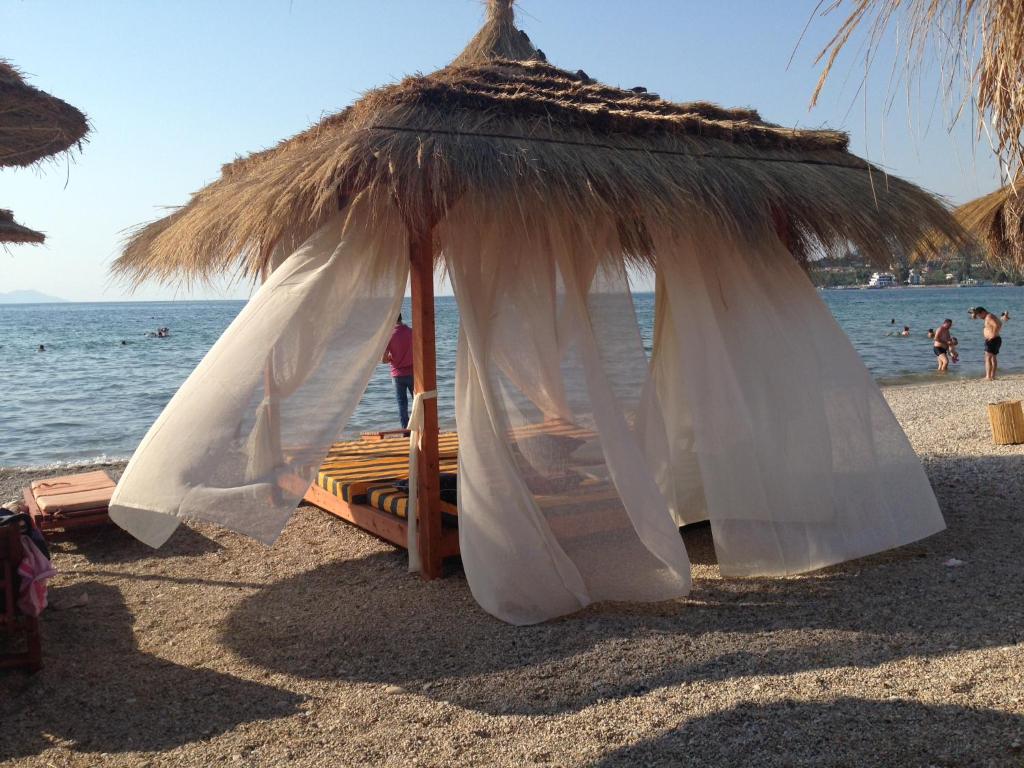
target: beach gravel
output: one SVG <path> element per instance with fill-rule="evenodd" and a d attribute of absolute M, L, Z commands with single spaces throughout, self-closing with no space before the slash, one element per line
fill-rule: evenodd
<path fill-rule="evenodd" d="M 603 605 L 537 627 L 509 627 L 475 605 L 461 571 L 429 584 L 409 575 L 401 552 L 316 509 L 303 507 L 271 549 L 211 525 L 185 525 L 157 552 L 114 529 L 92 530 L 55 543 L 52 607 L 43 617 L 45 669 L 37 675 L 0 671 L 0 764 L 71 766 L 360 766 L 1024 766 L 1024 447 L 992 445 L 984 403 L 1024 396 L 1024 377 L 991 382 L 956 380 L 886 389 L 885 395 L 925 464 L 949 527 L 945 532 L 903 548 L 796 578 L 721 579 L 707 526 L 684 532 L 695 575 L 690 598 L 656 605 Z M 33 473 L 0 472 L 0 500 L 15 496 Z"/>

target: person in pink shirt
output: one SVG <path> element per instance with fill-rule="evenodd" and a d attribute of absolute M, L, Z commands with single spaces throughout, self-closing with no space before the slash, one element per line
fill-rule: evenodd
<path fill-rule="evenodd" d="M 407 428 L 409 419 L 408 408 L 408 398 L 413 392 L 413 365 L 412 332 L 409 326 L 404 325 L 401 314 L 398 317 L 382 359 L 382 363 L 390 363 L 392 376 L 396 389 L 396 395 L 399 411 L 400 422 L 403 429 Z"/>

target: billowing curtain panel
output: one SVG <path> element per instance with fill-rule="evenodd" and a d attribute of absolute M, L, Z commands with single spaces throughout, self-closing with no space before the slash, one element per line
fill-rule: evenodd
<path fill-rule="evenodd" d="M 677 336 L 666 299 L 664 278 L 660 274 L 656 280 L 656 294 L 653 350 L 650 364 L 652 376 L 644 393 L 641 428 L 645 441 L 645 453 L 649 464 L 667 501 L 674 520 L 680 526 L 707 520 L 706 504 L 696 447 L 691 405 L 680 377 L 684 373 L 683 346 Z"/>
<path fill-rule="evenodd" d="M 708 232 L 667 233 L 652 228 L 661 282 L 659 313 L 669 320 L 672 333 L 659 336 L 659 344 L 672 344 L 672 365 L 659 367 L 660 391 L 682 391 L 690 408 L 697 457 L 719 563 L 725 575 L 773 575 L 802 572 L 899 546 L 943 530 L 944 522 L 922 466 L 867 369 L 802 270 L 772 233 L 760 233 L 745 243 Z"/>
<path fill-rule="evenodd" d="M 276 539 L 298 504 L 332 442 L 344 428 L 380 358 L 401 303 L 408 272 L 405 227 L 382 216 L 369 225 L 358 206 L 349 216 L 338 214 L 323 225 L 274 271 L 174 396 L 133 455 L 111 501 L 111 516 L 120 526 L 151 546 L 161 546 L 183 518 L 212 521 L 270 544 Z"/>
<path fill-rule="evenodd" d="M 512 216 L 466 205 L 443 223 L 444 255 L 462 317 L 455 397 L 459 432 L 459 529 L 463 564 L 475 599 L 490 613 L 512 623 L 527 624 L 562 615 L 598 600 L 656 601 L 687 594 L 690 586 L 689 561 L 664 497 L 645 460 L 636 420 L 648 370 L 617 239 L 613 227 L 586 227 L 527 212 Z"/>

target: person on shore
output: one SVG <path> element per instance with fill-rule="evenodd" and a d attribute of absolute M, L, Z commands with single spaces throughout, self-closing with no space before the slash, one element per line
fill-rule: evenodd
<path fill-rule="evenodd" d="M 933 351 L 937 359 L 937 371 L 944 373 L 948 371 L 949 360 L 948 351 L 951 338 L 950 329 L 953 323 L 952 319 L 946 318 L 936 331 L 933 340 Z"/>
<path fill-rule="evenodd" d="M 996 377 L 998 364 L 997 357 L 1001 349 L 1002 339 L 1000 334 L 1002 325 L 1001 320 L 981 306 L 970 309 L 970 318 L 984 320 L 983 333 L 985 348 L 985 378 L 993 381 Z"/>
<path fill-rule="evenodd" d="M 411 328 L 403 323 L 401 314 L 399 314 L 381 362 L 390 363 L 392 376 L 396 390 L 396 396 L 399 413 L 399 418 L 402 429 L 406 429 L 409 421 L 408 404 L 408 398 L 413 392 L 413 366 L 412 333 Z"/>

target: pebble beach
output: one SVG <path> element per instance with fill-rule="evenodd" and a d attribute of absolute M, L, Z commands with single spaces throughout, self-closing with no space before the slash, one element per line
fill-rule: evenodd
<path fill-rule="evenodd" d="M 947 522 L 948 530 L 913 545 L 794 578 L 724 580 L 718 572 L 709 527 L 698 524 L 683 531 L 695 579 L 688 599 L 652 605 L 604 604 L 552 623 L 519 628 L 500 623 L 477 607 L 458 568 L 442 581 L 422 582 L 408 575 L 402 552 L 312 507 L 302 507 L 272 549 L 207 524 L 183 526 L 163 548 L 154 552 L 116 529 L 95 530 L 55 543 L 51 607 L 43 616 L 44 669 L 36 675 L 0 671 L 0 765 L 107 766 L 357 766 L 1019 766 L 1024 764 L 1024 446 L 993 446 L 984 407 L 990 401 L 1024 398 L 1024 375 L 991 382 L 961 379 L 885 388 L 886 397 L 924 463 Z M 2 470 L 0 500 L 13 499 L 30 479 L 53 473 Z"/>

